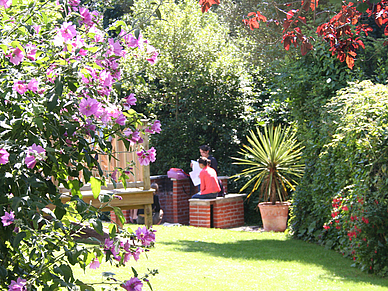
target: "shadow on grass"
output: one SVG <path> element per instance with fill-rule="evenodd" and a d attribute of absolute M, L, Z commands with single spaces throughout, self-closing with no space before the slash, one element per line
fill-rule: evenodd
<path fill-rule="evenodd" d="M 186 240 L 180 240 L 173 242 L 160 242 L 158 243 L 172 246 L 176 251 L 189 252 L 200 252 L 215 256 L 226 258 L 250 260 L 264 260 L 290 262 L 297 262 L 319 266 L 331 272 L 336 278 L 341 277 L 344 281 L 361 282 L 388 287 L 388 279 L 379 277 L 362 272 L 358 269 L 351 267 L 352 261 L 346 258 L 332 250 L 328 250 L 321 246 L 290 238 L 283 241 L 267 239 L 261 239 L 243 240 L 236 242 L 224 243 L 220 243 Z"/>

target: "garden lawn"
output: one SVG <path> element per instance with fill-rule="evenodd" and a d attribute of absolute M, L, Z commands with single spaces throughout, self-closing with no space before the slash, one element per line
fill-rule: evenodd
<path fill-rule="evenodd" d="M 118 269 L 105 263 L 97 270 L 88 269 L 86 273 L 75 267 L 77 277 L 80 273 L 84 282 L 100 282 L 102 277 L 101 273 L 105 271 L 116 273 L 115 278 L 122 280 L 127 280 L 132 276 L 131 265 L 136 268 L 140 275 L 148 269 L 158 268 L 160 273 L 151 279 L 153 290 L 158 291 L 172 290 L 176 291 L 205 290 L 213 291 L 242 290 L 355 290 L 388 290 L 388 279 L 374 276 L 362 272 L 358 269 L 351 267 L 352 259 L 344 258 L 340 254 L 317 245 L 289 238 L 284 233 L 271 233 L 243 232 L 230 230 L 199 228 L 183 226 L 179 227 L 155 226 L 156 232 L 156 247 L 148 253 L 148 261 L 143 253 L 139 262 L 131 260 L 127 267 Z M 149 286 L 144 286 L 143 290 L 149 290 Z M 134 231 L 137 226 L 130 225 Z"/>

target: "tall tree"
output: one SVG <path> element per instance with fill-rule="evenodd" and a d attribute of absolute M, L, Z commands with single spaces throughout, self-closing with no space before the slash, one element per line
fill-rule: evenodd
<path fill-rule="evenodd" d="M 235 43 L 230 40 L 228 27 L 221 22 L 217 14 L 211 13 L 202 14 L 198 3 L 193 0 L 181 2 L 171 1 L 165 2 L 161 10 L 163 21 L 154 22 L 150 28 L 156 31 L 155 35 L 146 35 L 160 52 L 158 63 L 139 76 L 139 82 L 130 84 L 137 94 L 137 98 L 143 100 L 142 104 L 147 104 L 146 112 L 156 114 L 162 123 L 163 131 L 160 136 L 152 140 L 153 145 L 158 144 L 164 148 L 159 148 L 164 154 L 152 168 L 152 173 L 164 173 L 171 167 L 179 167 L 189 170 L 190 159 L 198 157 L 198 145 L 208 143 L 215 149 L 214 154 L 219 161 L 221 170 L 225 173 L 231 170 L 229 157 L 236 151 L 241 140 L 251 121 L 249 116 L 252 104 L 257 97 L 253 87 L 253 77 L 247 71 L 247 62 Z M 147 9 L 145 2 L 139 2 L 138 8 Z M 132 63 L 127 66 L 127 71 L 135 71 Z"/>

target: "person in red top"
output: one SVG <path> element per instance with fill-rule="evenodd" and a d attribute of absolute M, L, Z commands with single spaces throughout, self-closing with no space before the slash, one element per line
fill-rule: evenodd
<path fill-rule="evenodd" d="M 221 190 L 218 180 L 216 171 L 212 168 L 210 166 L 210 160 L 204 157 L 200 157 L 198 160 L 199 165 L 202 170 L 199 175 L 201 183 L 200 185 L 201 191 L 198 193 L 192 196 L 192 199 L 215 199 L 218 195 L 218 194 Z"/>

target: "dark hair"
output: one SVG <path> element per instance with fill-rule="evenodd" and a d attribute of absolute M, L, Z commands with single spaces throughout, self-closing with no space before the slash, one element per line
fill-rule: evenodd
<path fill-rule="evenodd" d="M 210 165 L 211 161 L 208 159 L 204 157 L 200 157 L 198 160 L 199 165 L 200 164 L 204 164 L 202 165 L 206 166 Z"/>
<path fill-rule="evenodd" d="M 208 151 L 210 154 L 211 148 L 209 145 L 202 145 L 198 148 L 204 151 Z"/>
<path fill-rule="evenodd" d="M 150 188 L 155 189 L 154 195 L 155 194 L 159 192 L 159 187 L 157 183 L 152 183 L 150 186 Z"/>

